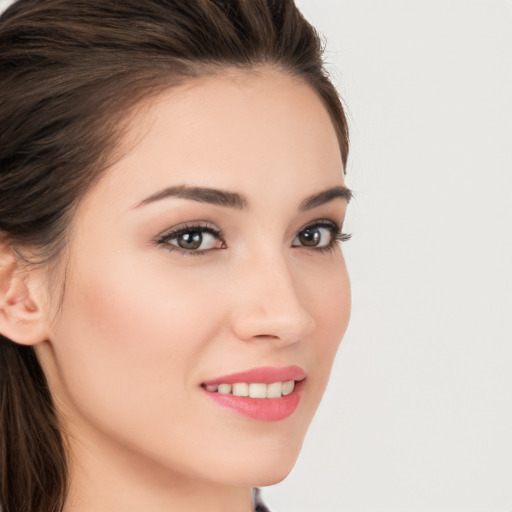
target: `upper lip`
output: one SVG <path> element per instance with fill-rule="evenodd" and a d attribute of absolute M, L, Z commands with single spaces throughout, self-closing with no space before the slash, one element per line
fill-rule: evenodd
<path fill-rule="evenodd" d="M 224 383 L 228 384 L 241 383 L 265 383 L 284 382 L 293 380 L 300 381 L 306 379 L 306 372 L 301 368 L 297 366 L 277 367 L 268 367 L 260 367 L 219 377 L 203 382 L 204 385 L 216 385 Z"/>

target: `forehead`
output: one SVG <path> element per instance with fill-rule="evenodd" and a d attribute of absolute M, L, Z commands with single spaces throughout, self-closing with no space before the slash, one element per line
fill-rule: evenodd
<path fill-rule="evenodd" d="M 136 203 L 159 188 L 183 183 L 237 190 L 249 196 L 264 189 L 283 191 L 284 185 L 307 188 L 323 189 L 343 183 L 342 161 L 337 137 L 328 112 L 313 88 L 301 80 L 275 70 L 262 69 L 248 72 L 232 72 L 226 75 L 201 78 L 171 89 L 140 106 L 130 120 L 124 143 L 128 149 L 122 158 L 107 173 L 105 186 L 117 195 L 125 192 Z"/>

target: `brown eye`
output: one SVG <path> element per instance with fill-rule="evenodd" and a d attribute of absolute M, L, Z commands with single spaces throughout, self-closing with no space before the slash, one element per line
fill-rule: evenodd
<path fill-rule="evenodd" d="M 177 237 L 176 236 L 177 245 L 181 248 L 188 250 L 194 250 L 198 249 L 201 245 L 203 240 L 203 234 L 199 231 L 194 232 L 190 231 L 192 232 L 185 233 Z"/>
<path fill-rule="evenodd" d="M 299 233 L 298 238 L 302 245 L 307 246 L 317 246 L 321 239 L 321 234 L 319 228 L 307 228 Z"/>
<path fill-rule="evenodd" d="M 157 243 L 164 246 L 170 250 L 174 250 L 189 254 L 193 253 L 198 254 L 205 253 L 212 249 L 222 249 L 226 247 L 221 234 L 219 231 L 207 226 L 189 226 L 167 233 L 158 239 Z"/>
<path fill-rule="evenodd" d="M 323 222 L 324 223 L 310 225 L 301 230 L 295 237 L 292 242 L 293 247 L 328 248 L 332 246 L 335 242 L 340 229 L 337 225 L 331 223 Z"/>

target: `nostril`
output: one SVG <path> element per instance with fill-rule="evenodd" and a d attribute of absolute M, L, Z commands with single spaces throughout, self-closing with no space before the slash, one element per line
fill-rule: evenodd
<path fill-rule="evenodd" d="M 271 294 L 257 293 L 258 287 L 253 294 L 248 292 L 238 297 L 237 303 L 231 314 L 231 326 L 233 331 L 239 339 L 246 340 L 276 342 L 287 344 L 295 343 L 299 340 L 309 336 L 314 328 L 315 323 L 314 318 L 309 310 L 303 306 L 296 295 Z"/>

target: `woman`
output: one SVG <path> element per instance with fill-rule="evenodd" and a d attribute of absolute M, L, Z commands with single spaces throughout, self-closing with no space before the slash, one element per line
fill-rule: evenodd
<path fill-rule="evenodd" d="M 252 488 L 282 481 L 294 465 L 308 426 L 322 396 L 337 348 L 348 323 L 350 304 L 349 282 L 339 242 L 348 237 L 341 230 L 350 193 L 343 181 L 348 149 L 347 125 L 339 100 L 322 67 L 320 39 L 290 0 L 212 1 L 19 0 L 4 13 L 0 22 L 0 224 L 1 504 L 4 511 L 238 511 L 265 510 L 252 496 Z"/>

